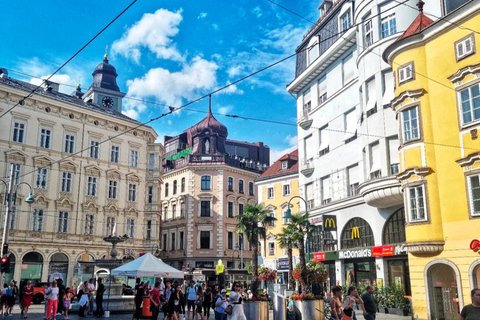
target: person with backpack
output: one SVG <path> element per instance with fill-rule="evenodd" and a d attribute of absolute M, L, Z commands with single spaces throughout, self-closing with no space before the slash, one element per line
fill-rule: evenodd
<path fill-rule="evenodd" d="M 4 284 L 4 288 L 2 289 L 0 301 L 3 315 L 8 315 L 8 306 L 7 304 L 8 298 L 11 294 L 11 288 L 10 290 L 7 284 Z"/>
<path fill-rule="evenodd" d="M 190 314 L 190 310 L 193 309 L 192 318 L 196 310 L 195 309 L 196 291 L 194 287 L 194 281 L 190 281 L 190 285 L 187 289 L 186 292 L 187 290 L 186 298 L 187 296 L 187 319 L 191 319 Z"/>
<path fill-rule="evenodd" d="M 222 289 L 219 296 L 217 298 L 216 296 L 214 312 L 215 314 L 215 320 L 226 320 L 227 315 L 225 312 L 225 310 L 228 304 L 226 295 L 227 291 L 224 289 Z"/>
<path fill-rule="evenodd" d="M 164 314 L 164 318 L 162 319 L 166 320 L 172 316 L 173 314 L 173 308 L 170 308 L 170 306 L 169 301 L 172 295 L 176 291 L 171 287 L 171 283 L 172 282 L 168 281 L 166 283 L 166 287 L 164 288 L 163 295 L 162 307 L 162 311 Z"/>
<path fill-rule="evenodd" d="M 19 290 L 16 284 L 16 280 L 12 280 L 10 286 L 12 292 L 11 296 L 7 299 L 8 311 L 9 316 L 12 313 L 14 305 L 15 305 L 16 297 L 18 296 Z"/>

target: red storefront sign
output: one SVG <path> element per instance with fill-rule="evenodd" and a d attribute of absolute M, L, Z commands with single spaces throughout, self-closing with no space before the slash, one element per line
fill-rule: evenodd
<path fill-rule="evenodd" d="M 477 239 L 475 239 L 471 241 L 470 245 L 470 249 L 480 254 L 480 241 Z"/>
<path fill-rule="evenodd" d="M 394 246 L 392 245 L 386 245 L 388 246 L 383 246 L 373 247 L 372 250 L 372 256 L 375 257 L 379 257 L 394 256 Z"/>
<path fill-rule="evenodd" d="M 326 256 L 325 252 L 315 252 L 317 253 L 313 253 L 313 260 L 316 261 L 324 261 L 326 260 Z"/>

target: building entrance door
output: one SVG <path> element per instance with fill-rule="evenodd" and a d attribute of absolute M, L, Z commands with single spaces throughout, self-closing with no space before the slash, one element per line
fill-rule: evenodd
<path fill-rule="evenodd" d="M 457 320 L 459 316 L 458 293 L 457 289 L 456 276 L 453 268 L 445 264 L 439 263 L 430 267 L 428 271 L 428 279 L 431 320 Z"/>

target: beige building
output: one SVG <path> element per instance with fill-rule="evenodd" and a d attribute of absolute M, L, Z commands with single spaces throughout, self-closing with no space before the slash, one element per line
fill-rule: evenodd
<path fill-rule="evenodd" d="M 266 168 L 269 161 L 269 148 L 260 143 L 247 143 L 226 139 L 228 134 L 226 127 L 215 119 L 210 110 L 202 121 L 174 137 L 165 137 L 165 153 L 163 159 L 163 188 L 161 196 L 163 222 L 161 231 L 162 259 L 176 268 L 185 270 L 188 275 L 208 281 L 210 285 L 217 280 L 213 271 L 220 258 L 228 271 L 232 269 L 245 269 L 252 257 L 246 238 L 242 240 L 242 235 L 237 232 L 237 221 L 235 217 L 243 212 L 243 208 L 248 204 L 257 203 L 253 180 Z M 244 266 L 241 265 L 242 256 Z"/>
<path fill-rule="evenodd" d="M 49 275 L 56 272 L 61 274 L 69 286 L 91 278 L 98 270 L 94 266 L 94 260 L 107 256 L 110 248 L 102 239 L 109 234 L 126 235 L 130 238 L 119 246 L 119 258 L 135 258 L 142 252 L 151 251 L 158 242 L 160 217 L 157 205 L 160 188 L 160 161 L 163 151 L 161 144 L 155 143 L 157 136 L 154 130 L 147 126 L 136 128 L 140 123 L 121 114 L 121 103 L 123 95 L 116 84 L 116 71 L 106 56 L 93 73 L 93 83 L 85 95 L 79 86 L 71 96 L 58 92 L 58 84 L 48 83 L 36 91 L 31 97 L 24 99 L 36 86 L 10 77 L 5 69 L 1 69 L 0 82 L 0 121 L 3 129 L 0 133 L 0 174 L 5 181 L 9 175 L 9 167 L 13 163 L 15 174 L 15 185 L 25 182 L 32 186 L 35 197 L 34 204 L 27 204 L 24 200 L 30 191 L 26 184 L 18 186 L 15 208 L 11 217 L 9 247 L 12 264 L 6 279 L 46 281 Z M 4 200 L 3 189 L 0 198 Z"/>

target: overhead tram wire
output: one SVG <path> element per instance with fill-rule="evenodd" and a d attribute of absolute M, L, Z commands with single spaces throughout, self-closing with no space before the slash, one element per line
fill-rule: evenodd
<path fill-rule="evenodd" d="M 271 0 L 265 0 L 279 7 L 304 20 L 313 24 L 316 24 L 313 21 L 306 18 L 299 14 Z"/>
<path fill-rule="evenodd" d="M 73 55 L 64 63 L 58 68 L 49 76 L 45 79 L 26 96 L 21 99 L 15 104 L 10 108 L 2 114 L 1 113 L 0 118 L 1 118 L 20 104 L 23 104 L 27 98 L 31 97 L 32 95 L 56 74 L 62 69 L 79 54 L 98 37 L 109 27 L 118 19 L 139 0 L 134 0 L 124 9 L 112 20 L 104 27 L 91 39 L 84 45 Z"/>

